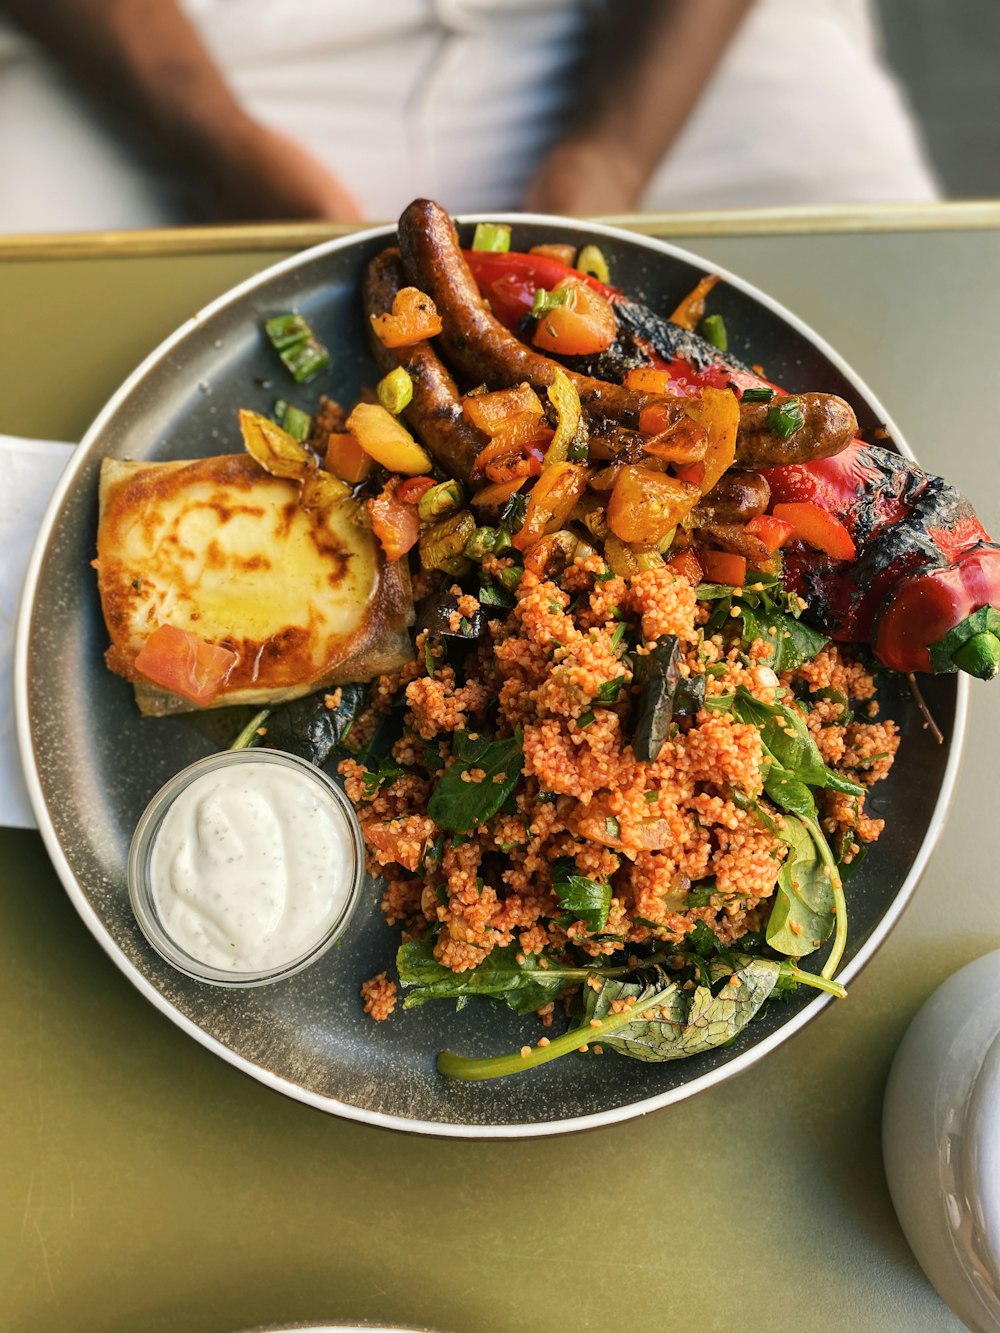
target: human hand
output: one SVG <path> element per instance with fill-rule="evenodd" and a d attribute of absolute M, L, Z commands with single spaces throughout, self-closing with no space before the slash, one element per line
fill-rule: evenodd
<path fill-rule="evenodd" d="M 363 213 L 354 196 L 323 163 L 295 139 L 249 119 L 226 137 L 225 143 L 216 146 L 214 162 L 200 163 L 197 180 L 213 213 L 221 219 L 234 221 L 316 219 L 344 222 L 362 221 Z"/>
<path fill-rule="evenodd" d="M 594 137 L 566 139 L 557 143 L 538 166 L 525 192 L 522 206 L 529 211 L 582 215 L 625 212 L 634 208 L 640 197 L 644 183 L 642 170 L 619 145 Z"/>

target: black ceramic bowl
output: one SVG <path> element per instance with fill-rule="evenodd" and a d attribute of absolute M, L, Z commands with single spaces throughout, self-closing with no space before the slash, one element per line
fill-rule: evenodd
<path fill-rule="evenodd" d="M 527 1074 L 487 1083 L 454 1084 L 435 1073 L 435 1056 L 444 1046 L 470 1055 L 508 1052 L 537 1037 L 536 1025 L 482 1000 L 461 1010 L 433 1003 L 376 1025 L 361 1011 L 360 982 L 391 965 L 398 933 L 385 926 L 375 885 L 360 905 L 343 942 L 310 968 L 280 984 L 235 994 L 186 978 L 149 948 L 128 906 L 126 863 L 133 830 L 150 797 L 176 772 L 214 747 L 179 721 L 140 719 L 127 684 L 103 666 L 106 637 L 93 572 L 100 459 L 104 456 L 165 460 L 241 451 L 236 409 L 269 410 L 276 396 L 293 390 L 261 331 L 265 318 L 293 309 L 303 312 L 333 355 L 332 368 L 293 399 L 304 406 L 324 392 L 346 404 L 376 378 L 364 337 L 358 289 L 365 264 L 394 234 L 382 227 L 317 247 L 243 283 L 194 317 L 156 350 L 110 400 L 75 453 L 44 520 L 27 579 L 16 657 L 17 711 L 27 782 L 46 845 L 71 899 L 94 935 L 141 992 L 202 1044 L 268 1085 L 330 1113 L 418 1133 L 513 1138 L 608 1124 L 676 1102 L 745 1068 L 809 1021 L 830 999 L 812 991 L 772 1007 L 729 1048 L 681 1061 L 651 1065 L 622 1058 L 566 1059 Z M 848 885 L 850 933 L 841 979 L 850 980 L 884 940 L 917 883 L 940 830 L 955 777 L 965 718 L 965 686 L 952 676 L 927 680 L 926 696 L 948 740 L 936 746 L 911 703 L 898 701 L 889 709 L 903 730 L 900 760 L 873 800 L 876 813 L 886 818 L 887 830 Z M 908 452 L 873 395 L 832 350 L 790 313 L 738 278 L 724 273 L 711 307 L 724 316 L 733 353 L 791 391 L 826 390 L 850 400 L 864 429 L 887 424 L 896 448 Z M 550 241 L 597 242 L 606 254 L 616 286 L 667 313 L 710 266 L 672 246 L 606 227 L 558 218 L 514 216 L 514 249 Z M 67 709 L 64 700 L 79 697 L 82 681 L 88 707 Z"/>

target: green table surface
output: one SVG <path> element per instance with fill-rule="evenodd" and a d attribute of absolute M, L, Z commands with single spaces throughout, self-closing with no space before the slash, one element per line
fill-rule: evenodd
<path fill-rule="evenodd" d="M 975 685 L 966 758 L 949 824 L 909 910 L 848 997 L 747 1073 L 682 1104 L 616 1127 L 567 1138 L 497 1143 L 425 1140 L 338 1120 L 274 1093 L 205 1051 L 138 995 L 78 919 L 35 833 L 0 830 L 0 1329 L 217 1333 L 281 1319 L 389 1320 L 467 1333 L 620 1329 L 933 1330 L 960 1328 L 922 1274 L 895 1218 L 881 1166 L 880 1121 L 884 1085 L 897 1042 L 922 1001 L 957 967 L 1000 945 L 1000 817 L 995 766 L 1000 727 L 1000 686 Z M 824 334 L 881 396 L 923 463 L 964 487 L 990 529 L 1000 531 L 1000 305 L 1000 230 L 687 238 L 681 243 L 764 287 Z M 164 257 L 10 258 L 0 263 L 0 431 L 75 440 L 122 377 L 169 331 L 211 297 L 280 256 L 235 252 Z"/>

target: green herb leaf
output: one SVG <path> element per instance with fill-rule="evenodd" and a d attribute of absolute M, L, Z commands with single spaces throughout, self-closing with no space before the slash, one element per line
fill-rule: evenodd
<path fill-rule="evenodd" d="M 786 398 L 771 404 L 766 416 L 766 428 L 784 440 L 789 439 L 792 434 L 804 424 L 804 416 L 801 405 L 796 398 Z"/>
<path fill-rule="evenodd" d="M 626 676 L 621 675 L 610 681 L 605 682 L 600 686 L 594 696 L 594 702 L 604 705 L 609 705 L 616 701 L 622 688 L 626 683 Z"/>
<path fill-rule="evenodd" d="M 359 684 L 347 684 L 340 687 L 340 703 L 334 708 L 327 708 L 326 701 L 334 691 L 324 691 L 275 706 L 267 719 L 266 732 L 259 742 L 262 746 L 290 752 L 318 766 L 323 766 L 338 747 L 344 744 L 366 698 L 366 686 Z"/>
<path fill-rule="evenodd" d="M 506 799 L 515 789 L 521 774 L 523 758 L 520 740 L 516 737 L 490 741 L 483 736 L 473 742 L 467 732 L 459 731 L 454 734 L 452 749 L 456 762 L 445 771 L 435 787 L 428 804 L 428 813 L 438 826 L 456 832 L 470 832 L 497 813 Z M 481 782 L 463 781 L 462 775 L 473 769 L 482 769 L 486 775 Z"/>
<path fill-rule="evenodd" d="M 526 512 L 528 500 L 527 496 L 519 492 L 514 492 L 507 501 L 500 515 L 499 526 L 510 533 L 518 531 L 523 524 Z"/>
<path fill-rule="evenodd" d="M 366 799 L 372 799 L 379 789 L 386 784 L 390 785 L 401 777 L 405 775 L 407 770 L 396 764 L 383 761 L 376 770 L 366 770 L 363 776 L 363 793 Z"/>
<path fill-rule="evenodd" d="M 564 924 L 570 924 L 581 919 L 592 933 L 603 931 L 607 923 L 612 894 L 611 887 L 575 873 L 572 861 L 558 861 L 553 868 L 553 889 L 565 914 Z"/>
<path fill-rule="evenodd" d="M 679 668 L 681 655 L 679 639 L 673 635 L 666 635 L 659 639 L 654 649 L 645 660 L 645 671 L 639 695 L 636 720 L 632 737 L 632 747 L 637 759 L 646 762 L 655 761 L 666 742 L 673 715 L 674 697 L 680 678 Z"/>

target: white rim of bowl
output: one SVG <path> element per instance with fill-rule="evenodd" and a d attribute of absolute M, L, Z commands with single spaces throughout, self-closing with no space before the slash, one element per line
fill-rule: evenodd
<path fill-rule="evenodd" d="M 748 1069 L 816 1017 L 835 997 L 816 993 L 792 1019 L 743 1054 L 677 1088 L 619 1107 L 560 1120 L 492 1125 L 414 1119 L 362 1108 L 299 1086 L 238 1054 L 174 1007 L 122 952 L 96 913 L 75 876 L 52 826 L 35 760 L 28 709 L 27 664 L 31 616 L 41 568 L 56 517 L 83 464 L 84 454 L 144 376 L 214 315 L 276 278 L 320 257 L 381 238 L 395 238 L 397 227 L 390 223 L 325 242 L 260 271 L 209 303 L 155 348 L 113 394 L 85 434 L 63 474 L 43 518 L 27 571 L 16 628 L 14 681 L 16 727 L 25 782 L 44 843 L 58 875 L 85 924 L 117 966 L 150 1002 L 203 1046 L 268 1087 L 322 1111 L 358 1122 L 424 1136 L 472 1139 L 514 1139 L 553 1136 L 620 1123 L 689 1098 Z M 877 396 L 825 340 L 783 305 L 737 275 L 681 247 L 620 228 L 547 214 L 478 213 L 458 215 L 456 221 L 463 225 L 481 221 L 537 224 L 625 242 L 655 254 L 668 255 L 714 274 L 779 317 L 815 347 L 834 365 L 875 413 L 904 457 L 916 459 Z M 964 748 L 969 692 L 968 680 L 959 672 L 950 752 L 938 797 L 918 853 L 893 902 L 865 944 L 837 977 L 846 983 L 861 971 L 893 929 L 913 895 L 940 837 L 953 796 Z"/>

